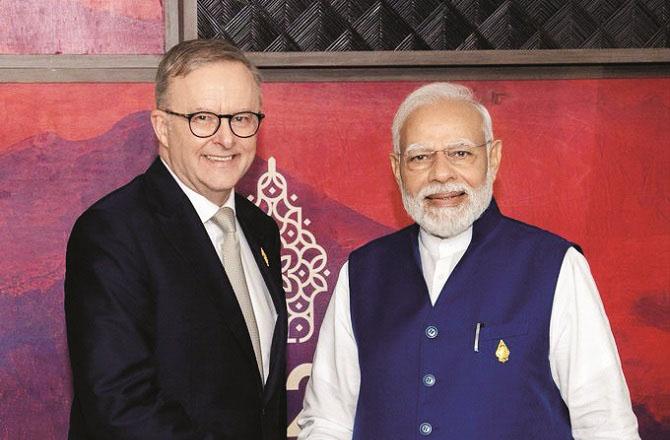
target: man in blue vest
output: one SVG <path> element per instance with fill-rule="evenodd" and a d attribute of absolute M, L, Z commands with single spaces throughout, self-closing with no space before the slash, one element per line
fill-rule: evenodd
<path fill-rule="evenodd" d="M 611 330 L 587 263 L 576 245 L 546 231 L 503 216 L 492 197 L 494 182 L 501 158 L 502 142 L 493 138 L 491 116 L 466 87 L 447 83 L 433 83 L 415 91 L 404 100 L 394 119 L 391 165 L 402 195 L 404 207 L 417 224 L 376 240 L 354 251 L 343 268 L 323 322 L 300 422 L 302 429 L 299 439 L 458 439 L 639 439 L 636 421 Z"/>

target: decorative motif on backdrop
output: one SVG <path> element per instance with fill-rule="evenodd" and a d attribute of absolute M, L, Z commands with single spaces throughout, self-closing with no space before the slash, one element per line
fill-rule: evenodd
<path fill-rule="evenodd" d="M 275 157 L 270 157 L 267 163 L 269 169 L 257 180 L 257 191 L 255 196 L 249 194 L 248 198 L 274 219 L 279 224 L 282 246 L 282 272 L 289 316 L 288 344 L 307 342 L 314 335 L 314 298 L 320 294 L 329 291 L 326 279 L 331 273 L 326 267 L 327 257 L 325 249 L 317 243 L 314 234 L 307 229 L 311 223 L 310 218 L 303 218 L 303 208 L 294 205 L 299 198 L 294 192 L 289 196 L 286 178 L 277 170 Z"/>

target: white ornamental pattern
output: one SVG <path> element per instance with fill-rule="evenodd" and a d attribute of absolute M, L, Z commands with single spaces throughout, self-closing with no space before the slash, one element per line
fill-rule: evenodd
<path fill-rule="evenodd" d="M 271 156 L 268 160 L 268 170 L 257 180 L 256 196 L 251 195 L 247 198 L 275 219 L 279 226 L 282 245 L 282 253 L 281 257 L 284 288 L 287 296 L 287 305 L 289 316 L 288 343 L 303 343 L 309 340 L 314 332 L 314 299 L 320 294 L 328 290 L 327 278 L 331 272 L 326 268 L 327 256 L 325 249 L 317 243 L 314 234 L 307 229 L 312 222 L 307 218 L 303 219 L 303 209 L 293 204 L 298 200 L 297 194 L 289 194 L 285 177 L 277 172 L 275 158 Z"/>

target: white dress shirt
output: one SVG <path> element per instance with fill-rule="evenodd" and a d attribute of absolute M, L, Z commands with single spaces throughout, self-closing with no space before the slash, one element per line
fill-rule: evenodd
<path fill-rule="evenodd" d="M 572 432 L 575 439 L 639 439 L 636 417 L 632 411 L 630 399 L 613 336 L 599 295 L 585 258 L 571 247 L 565 255 L 557 282 L 551 317 L 549 357 L 552 377 L 569 409 Z M 360 373 L 357 348 L 351 321 L 348 262 L 342 268 L 332 297 L 322 324 L 313 363 L 311 377 L 307 386 L 303 410 L 298 419 L 301 430 L 298 440 L 351 440 L 360 384 Z M 472 227 L 455 237 L 440 239 L 421 230 L 419 244 L 423 272 L 433 306 L 452 271 L 467 249 L 472 237 Z"/>
<path fill-rule="evenodd" d="M 236 217 L 236 232 L 239 241 L 242 264 L 259 333 L 263 365 L 263 383 L 267 380 L 269 371 L 271 347 L 277 315 L 272 298 L 260 272 L 242 229 Z M 184 184 L 163 161 L 167 169 L 191 202 L 204 226 L 220 260 L 223 262 L 222 249 L 224 234 L 220 227 L 214 223 L 213 217 L 221 207 L 230 207 L 235 213 L 235 205 L 234 190 L 232 190 L 226 202 L 220 207 L 210 201 Z"/>

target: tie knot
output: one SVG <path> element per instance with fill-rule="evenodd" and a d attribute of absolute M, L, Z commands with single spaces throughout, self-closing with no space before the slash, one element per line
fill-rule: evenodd
<path fill-rule="evenodd" d="M 236 229 L 235 216 L 233 209 L 226 207 L 222 207 L 213 217 L 214 221 L 224 232 L 228 233 L 235 232 Z"/>

